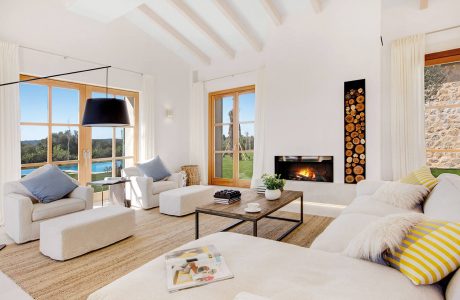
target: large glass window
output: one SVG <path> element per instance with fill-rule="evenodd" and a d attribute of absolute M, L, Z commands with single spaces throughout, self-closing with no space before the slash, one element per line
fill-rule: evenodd
<path fill-rule="evenodd" d="M 456 173 L 460 175 L 460 49 L 427 55 L 425 71 L 425 133 L 427 153 L 427 165 L 432 168 L 432 172 L 436 175 L 445 172 Z"/>

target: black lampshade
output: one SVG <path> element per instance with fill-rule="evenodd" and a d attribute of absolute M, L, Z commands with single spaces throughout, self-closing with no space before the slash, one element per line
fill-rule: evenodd
<path fill-rule="evenodd" d="M 126 102 L 127 101 L 114 98 L 91 98 L 87 99 L 84 113 L 82 123 L 83 126 L 94 127 L 122 127 L 130 125 L 129 117 Z"/>

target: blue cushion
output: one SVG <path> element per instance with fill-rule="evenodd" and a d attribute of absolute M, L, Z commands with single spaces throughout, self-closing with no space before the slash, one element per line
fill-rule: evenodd
<path fill-rule="evenodd" d="M 26 180 L 20 182 L 42 203 L 49 203 L 61 199 L 66 195 L 73 191 L 77 186 L 71 179 L 56 166 L 53 166 L 48 170 L 38 175 Z"/>
<path fill-rule="evenodd" d="M 171 174 L 164 165 L 162 161 L 159 156 L 156 156 L 155 158 L 151 160 L 144 163 L 138 164 L 138 168 L 143 172 L 145 176 L 150 177 L 155 181 L 159 181 L 164 179 L 165 178 L 170 176 Z"/>

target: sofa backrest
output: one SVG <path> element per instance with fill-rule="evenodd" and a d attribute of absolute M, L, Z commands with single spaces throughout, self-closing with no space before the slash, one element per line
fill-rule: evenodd
<path fill-rule="evenodd" d="M 432 191 L 425 202 L 423 208 L 424 214 L 431 219 L 436 219 L 445 221 L 460 222 L 460 176 L 453 174 L 443 174 L 438 177 L 439 181 L 437 185 Z"/>
<path fill-rule="evenodd" d="M 136 166 L 134 167 L 129 167 L 122 170 L 122 175 L 126 177 L 137 176 L 143 177 L 144 175 L 141 170 L 137 167 Z"/>

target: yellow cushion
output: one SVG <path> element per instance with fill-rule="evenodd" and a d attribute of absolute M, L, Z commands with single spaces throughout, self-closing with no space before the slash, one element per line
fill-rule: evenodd
<path fill-rule="evenodd" d="M 411 229 L 402 242 L 402 244 L 392 254 L 389 250 L 384 253 L 384 258 L 391 266 L 400 271 L 405 275 L 416 285 L 432 284 L 437 282 L 444 278 L 450 273 L 456 270 L 460 265 L 460 223 L 437 221 L 423 221 Z"/>
<path fill-rule="evenodd" d="M 418 185 L 422 185 L 426 187 L 427 189 L 431 191 L 438 183 L 438 179 L 432 175 L 431 170 L 426 166 L 424 166 L 419 169 L 412 172 L 405 177 L 400 180 L 401 183 L 413 184 Z"/>

